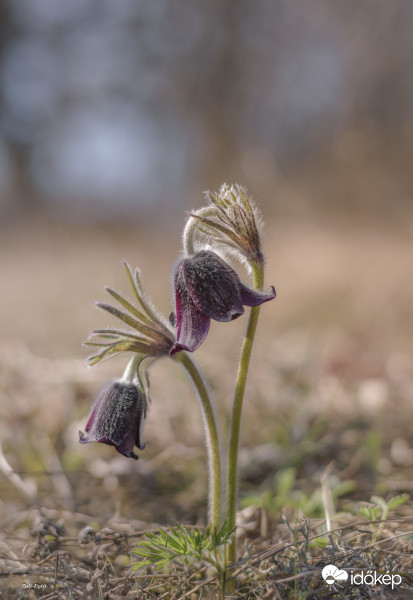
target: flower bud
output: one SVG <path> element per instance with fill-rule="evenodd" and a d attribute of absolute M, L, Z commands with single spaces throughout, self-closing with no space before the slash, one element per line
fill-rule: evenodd
<path fill-rule="evenodd" d="M 256 267 L 262 267 L 264 259 L 261 249 L 260 229 L 262 225 L 260 213 L 258 209 L 243 187 L 237 184 L 229 186 L 225 184 L 216 193 L 207 192 L 208 205 L 190 214 L 183 235 L 183 247 L 187 256 L 193 255 L 199 250 L 208 246 L 213 249 L 218 248 L 240 261 L 250 270 Z"/>

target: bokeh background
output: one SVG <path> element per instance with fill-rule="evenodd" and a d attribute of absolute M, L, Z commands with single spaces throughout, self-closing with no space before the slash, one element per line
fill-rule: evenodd
<path fill-rule="evenodd" d="M 224 181 L 244 184 L 257 200 L 265 218 L 266 282 L 276 285 L 278 298 L 263 307 L 247 393 L 243 434 L 241 496 L 272 489 L 275 474 L 293 468 L 295 489 L 313 493 L 329 463 L 336 481 L 352 481 L 350 500 L 368 502 L 373 492 L 388 496 L 411 491 L 413 447 L 411 396 L 413 387 L 413 168 L 413 3 L 406 0 L 270 0 L 211 0 L 205 3 L 123 0 L 2 0 L 0 5 L 0 430 L 5 457 L 41 502 L 72 507 L 102 519 L 115 512 L 147 522 L 170 522 L 172 517 L 203 522 L 206 510 L 206 478 L 199 416 L 191 388 L 177 367 L 161 361 L 152 370 L 152 408 L 146 431 L 147 448 L 138 463 L 124 459 L 104 445 L 79 446 L 76 432 L 84 426 L 91 401 L 104 380 L 122 373 L 122 357 L 88 371 L 81 343 L 91 330 L 111 323 L 93 307 L 93 300 L 105 300 L 104 284 L 128 293 L 121 260 L 140 267 L 147 290 L 165 315 L 172 309 L 170 274 L 180 251 L 185 212 L 202 205 L 204 189 L 216 190 Z M 223 423 L 228 413 L 244 319 L 226 325 L 216 324 L 197 354 L 216 394 Z M 28 500 L 0 473 L 0 509 L 8 517 Z"/>
<path fill-rule="evenodd" d="M 411 32 L 413 9 L 409 1 L 362 0 L 331 3 L 325 0 L 238 2 L 231 0 L 209 2 L 201 7 L 188 1 L 147 3 L 127 0 L 72 0 L 1 0 L 1 142 L 0 149 L 1 213 L 3 224 L 28 211 L 41 211 L 78 222 L 111 222 L 131 217 L 140 220 L 150 217 L 168 224 L 172 214 L 178 221 L 205 188 L 214 188 L 225 180 L 240 180 L 254 191 L 268 215 L 310 216 L 321 211 L 348 213 L 363 210 L 372 215 L 395 219 L 410 210 L 413 178 L 411 169 L 413 84 L 411 78 L 413 47 Z"/>

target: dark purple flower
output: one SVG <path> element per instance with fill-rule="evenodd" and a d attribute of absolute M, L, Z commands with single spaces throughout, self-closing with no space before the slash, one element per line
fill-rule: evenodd
<path fill-rule="evenodd" d="M 127 384 L 120 381 L 107 383 L 99 394 L 92 408 L 86 428 L 86 434 L 79 432 L 79 439 L 80 443 L 99 442 L 114 446 L 119 453 L 127 457 L 139 458 L 133 451 L 134 445 L 142 451 L 145 445 L 141 443 L 140 436 L 143 425 L 146 408 L 146 400 L 144 392 L 137 386 L 133 384 Z"/>
<path fill-rule="evenodd" d="M 176 316 L 172 315 L 173 324 L 178 326 L 177 340 L 170 350 L 170 355 L 183 350 L 193 351 L 197 349 L 207 336 L 211 319 L 218 321 L 231 321 L 244 313 L 244 306 L 257 306 L 275 297 L 275 291 L 273 287 L 266 293 L 250 289 L 241 282 L 236 272 L 222 259 L 214 251 L 204 250 L 179 262 L 176 268 L 174 279 L 176 306 Z"/>

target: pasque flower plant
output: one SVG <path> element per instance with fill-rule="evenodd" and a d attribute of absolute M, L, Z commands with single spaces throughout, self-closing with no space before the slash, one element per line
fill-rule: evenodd
<path fill-rule="evenodd" d="M 95 441 L 114 446 L 117 451 L 127 457 L 138 458 L 133 448 L 144 449 L 141 436 L 149 405 L 148 386 L 148 368 L 156 360 L 166 356 L 181 363 L 192 380 L 197 391 L 204 423 L 209 461 L 209 515 L 212 531 L 232 536 L 227 552 L 227 561 L 235 563 L 236 555 L 235 521 L 237 501 L 237 475 L 239 436 L 243 401 L 250 357 L 261 304 L 276 298 L 273 286 L 264 293 L 264 262 L 260 237 L 261 221 L 259 211 L 240 185 L 223 185 L 217 193 L 207 193 L 207 204 L 200 209 L 189 214 L 183 235 L 183 255 L 174 269 L 175 310 L 168 320 L 157 311 L 142 288 L 139 271 L 133 272 L 126 263 L 126 272 L 134 294 L 135 302 L 131 303 L 120 294 L 107 287 L 109 293 L 123 308 L 103 303 L 97 305 L 128 326 L 128 330 L 112 328 L 95 330 L 86 344 L 98 348 L 98 352 L 89 358 L 90 366 L 123 352 L 133 354 L 123 375 L 119 380 L 108 383 L 97 397 L 86 426 L 86 433 L 80 433 L 79 442 L 84 443 Z M 245 337 L 243 341 L 226 444 L 226 482 L 222 481 L 224 457 L 214 406 L 204 378 L 190 356 L 206 339 L 211 321 L 227 322 L 244 315 L 245 307 L 250 307 Z M 245 284 L 229 262 L 235 259 L 244 264 L 252 278 L 252 287 Z"/>

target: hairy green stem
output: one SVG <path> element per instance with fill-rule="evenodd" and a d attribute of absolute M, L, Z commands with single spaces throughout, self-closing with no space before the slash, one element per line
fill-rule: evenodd
<path fill-rule="evenodd" d="M 186 352 L 179 352 L 173 356 L 178 361 L 184 366 L 192 380 L 199 396 L 202 411 L 202 415 L 205 428 L 207 442 L 209 475 L 209 520 L 216 529 L 220 529 L 221 525 L 222 474 L 221 463 L 221 447 L 220 440 L 214 408 L 209 395 L 206 384 L 197 367 L 190 357 Z"/>
<path fill-rule="evenodd" d="M 138 373 L 138 367 L 143 358 L 143 355 L 137 353 L 132 356 L 123 374 L 122 378 L 122 382 L 129 384 L 133 383 L 133 382 L 136 377 L 140 380 Z"/>
<path fill-rule="evenodd" d="M 238 368 L 232 411 L 229 437 L 227 482 L 226 515 L 229 529 L 235 528 L 236 523 L 237 496 L 238 480 L 238 459 L 240 428 L 243 401 L 253 343 L 257 325 L 260 310 L 260 306 L 251 308 L 247 328 L 242 347 L 241 355 Z M 263 290 L 264 273 L 263 264 L 252 264 L 254 285 L 254 289 Z M 228 548 L 227 559 L 228 564 L 236 562 L 236 536 L 235 534 Z M 234 582 L 229 582 L 231 586 Z"/>

